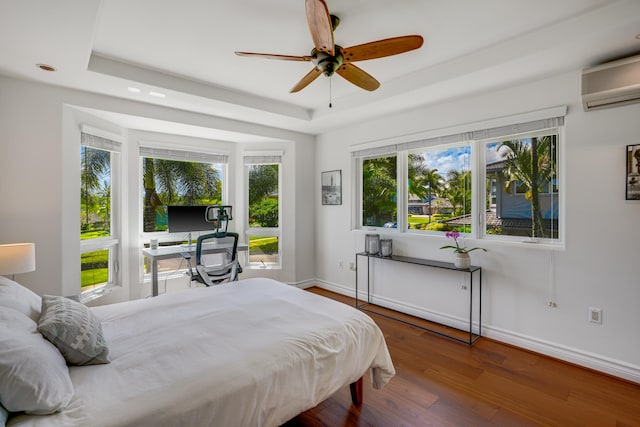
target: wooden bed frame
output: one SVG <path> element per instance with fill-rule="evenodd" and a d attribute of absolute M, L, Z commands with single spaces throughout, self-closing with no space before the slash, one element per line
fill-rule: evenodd
<path fill-rule="evenodd" d="M 363 377 L 361 377 L 355 382 L 350 384 L 350 389 L 352 401 L 355 406 L 361 406 L 363 402 Z"/>

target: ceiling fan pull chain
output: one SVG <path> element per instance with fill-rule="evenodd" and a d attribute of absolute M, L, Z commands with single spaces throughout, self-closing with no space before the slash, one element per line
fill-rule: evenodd
<path fill-rule="evenodd" d="M 332 108 L 332 77 L 333 76 L 329 77 L 329 84 L 330 88 L 329 93 L 329 108 Z"/>

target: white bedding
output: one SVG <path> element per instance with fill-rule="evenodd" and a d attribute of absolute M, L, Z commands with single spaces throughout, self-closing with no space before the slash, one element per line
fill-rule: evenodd
<path fill-rule="evenodd" d="M 357 380 L 370 368 L 373 387 L 381 388 L 395 373 L 382 333 L 369 317 L 351 307 L 269 279 L 247 279 L 235 283 L 162 295 L 158 297 L 93 308 L 93 312 L 100 318 L 110 350 L 111 364 L 70 367 L 70 374 L 75 389 L 74 398 L 63 412 L 45 416 L 21 415 L 11 419 L 7 426 L 115 426 L 277 426 L 326 399 L 342 387 Z"/>

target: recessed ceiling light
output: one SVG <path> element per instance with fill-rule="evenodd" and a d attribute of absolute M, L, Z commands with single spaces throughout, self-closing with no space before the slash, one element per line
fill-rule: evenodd
<path fill-rule="evenodd" d="M 165 98 L 166 95 L 164 93 L 154 92 L 156 91 L 151 91 L 150 90 L 149 95 L 152 96 L 159 98 Z"/>
<path fill-rule="evenodd" d="M 56 70 L 56 68 L 50 65 L 44 64 L 36 64 L 37 67 L 45 71 L 51 72 L 55 72 Z"/>
<path fill-rule="evenodd" d="M 134 87 L 128 87 L 128 91 L 132 93 L 139 93 L 142 91 L 138 88 Z"/>

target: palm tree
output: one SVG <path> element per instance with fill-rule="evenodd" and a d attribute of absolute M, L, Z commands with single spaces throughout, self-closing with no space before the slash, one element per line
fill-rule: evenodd
<path fill-rule="evenodd" d="M 155 159 L 151 158 L 144 158 L 143 165 L 143 181 L 144 191 L 143 214 L 143 228 L 144 232 L 151 232 L 156 231 L 156 210 L 160 213 L 162 212 L 162 202 L 156 191 L 155 170 Z"/>
<path fill-rule="evenodd" d="M 422 176 L 428 169 L 424 163 L 424 158 L 422 155 L 412 154 L 408 154 L 408 193 L 423 199 L 426 197 L 426 193 L 425 188 L 422 182 Z"/>
<path fill-rule="evenodd" d="M 408 154 L 409 163 L 408 170 L 408 193 L 416 196 L 423 200 L 427 198 L 429 205 L 429 223 L 431 222 L 432 206 L 432 195 L 438 195 L 443 185 L 443 178 L 438 172 L 437 168 L 429 169 L 424 163 L 424 156 L 413 154 Z"/>
<path fill-rule="evenodd" d="M 427 169 L 425 174 L 423 174 L 422 178 L 422 182 L 423 186 L 427 187 L 428 193 L 429 215 L 429 223 L 431 222 L 432 208 L 432 194 L 438 195 L 443 187 L 443 177 L 438 172 L 438 168 L 432 169 Z"/>
<path fill-rule="evenodd" d="M 101 179 L 110 169 L 110 152 L 86 146 L 81 146 L 81 198 L 84 204 L 84 227 L 88 227 L 90 220 L 89 216 L 90 207 L 94 198 L 96 190 L 100 189 L 101 185 Z"/>
<path fill-rule="evenodd" d="M 221 201 L 221 182 L 217 171 L 209 164 L 205 163 L 177 161 L 151 158 L 145 158 L 143 164 L 143 180 L 145 192 L 144 197 L 143 220 L 143 227 L 145 232 L 156 231 L 156 212 L 163 213 L 163 205 L 174 204 L 180 204 L 217 203 Z"/>
<path fill-rule="evenodd" d="M 502 172 L 505 182 L 505 188 L 508 190 L 519 182 L 525 189 L 525 197 L 531 202 L 531 216 L 532 224 L 531 237 L 545 237 L 546 235 L 543 223 L 539 197 L 539 193 L 541 185 L 549 185 L 555 170 L 555 136 L 545 136 L 540 139 L 536 137 L 531 138 L 530 141 L 522 140 L 505 141 L 500 144 L 498 151 L 503 147 L 507 148 L 502 155 L 505 161 L 505 167 Z"/>
<path fill-rule="evenodd" d="M 110 235 L 111 229 L 110 216 L 111 202 L 111 186 L 109 180 L 104 180 L 103 185 L 100 189 L 99 193 L 102 209 L 104 215 L 104 219 L 105 229 L 104 228 L 105 235 Z"/>
<path fill-rule="evenodd" d="M 457 170 L 451 170 L 447 173 L 446 192 L 446 196 L 453 206 L 454 212 L 457 215 L 465 215 L 470 213 L 471 201 L 471 171 Z"/>

